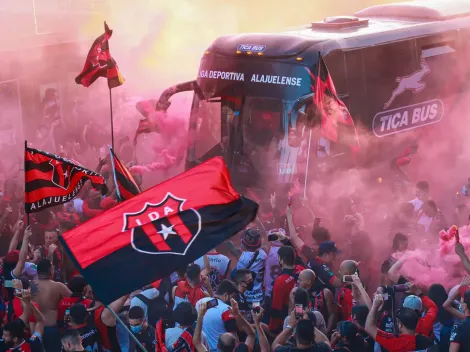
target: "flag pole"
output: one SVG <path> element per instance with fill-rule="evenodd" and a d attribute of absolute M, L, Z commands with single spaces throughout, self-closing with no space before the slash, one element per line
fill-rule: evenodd
<path fill-rule="evenodd" d="M 114 151 L 114 134 L 113 117 L 113 113 L 112 96 L 112 90 L 113 89 L 109 88 L 109 92 L 110 108 L 111 127 L 111 131 L 112 147 Z"/>
<path fill-rule="evenodd" d="M 26 154 L 27 146 L 28 148 L 27 140 L 25 140 L 25 144 L 24 157 L 24 171 L 26 174 L 26 157 L 25 159 Z M 25 213 L 27 217 L 27 226 L 31 225 L 30 224 L 30 219 L 29 212 L 27 212 L 26 205 L 26 201 L 25 204 Z"/>
<path fill-rule="evenodd" d="M 306 196 L 307 188 L 307 184 L 309 165 L 310 153 L 311 145 L 312 133 L 312 129 L 310 129 L 309 134 L 309 139 L 307 155 L 306 168 L 305 180 L 304 185 L 304 202 L 307 198 Z"/>
<path fill-rule="evenodd" d="M 136 336 L 132 333 L 128 327 L 122 320 L 114 310 L 108 305 L 106 305 L 106 307 L 112 314 L 115 317 L 116 321 L 120 323 L 129 334 L 131 338 L 142 351 L 142 352 L 146 352 L 147 351 L 144 346 L 140 343 Z"/>

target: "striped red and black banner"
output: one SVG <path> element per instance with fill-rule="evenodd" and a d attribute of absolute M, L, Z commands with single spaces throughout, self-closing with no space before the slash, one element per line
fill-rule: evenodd
<path fill-rule="evenodd" d="M 132 175 L 129 171 L 125 166 L 117 157 L 111 147 L 110 149 L 111 161 L 112 162 L 114 179 L 116 186 L 118 200 L 122 202 L 131 198 L 142 192 L 135 181 Z"/>
<path fill-rule="evenodd" d="M 25 148 L 25 209 L 27 213 L 34 213 L 50 207 L 65 203 L 76 197 L 87 180 L 91 181 L 94 188 L 101 190 L 103 194 L 107 194 L 107 189 L 104 178 L 97 173 L 87 169 L 67 159 L 46 152 L 31 148 Z"/>
<path fill-rule="evenodd" d="M 315 81 L 314 96 L 313 100 L 318 109 L 321 113 L 322 119 L 322 134 L 331 141 L 338 142 L 349 146 L 353 152 L 359 151 L 359 141 L 354 122 L 350 113 L 345 104 L 338 97 L 334 83 L 321 54 L 319 57 L 317 75 L 313 77 Z M 330 102 L 326 102 L 325 97 L 330 97 Z M 333 104 L 334 102 L 334 106 L 327 106 Z"/>
<path fill-rule="evenodd" d="M 110 53 L 109 46 L 109 40 L 113 33 L 105 22 L 105 33 L 98 37 L 93 43 L 88 53 L 83 70 L 75 79 L 75 83 L 88 87 L 96 81 L 100 77 L 105 77 L 108 81 L 108 87 L 111 89 L 119 86 L 124 83 L 124 79 L 120 73 L 117 65 Z"/>
<path fill-rule="evenodd" d="M 216 157 L 154 187 L 139 194 L 60 236 L 60 241 L 77 267 L 103 303 L 107 304 L 128 293 L 169 275 L 176 270 L 197 259 L 219 244 L 240 231 L 256 217 L 258 206 L 255 202 L 240 196 L 232 186 L 228 170 L 222 158 Z"/>

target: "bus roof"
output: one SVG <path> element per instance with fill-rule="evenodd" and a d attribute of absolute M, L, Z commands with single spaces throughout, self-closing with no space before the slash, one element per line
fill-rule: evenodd
<path fill-rule="evenodd" d="M 271 56 L 291 56 L 305 50 L 321 51 L 325 53 L 338 49 L 348 50 L 396 41 L 405 40 L 411 37 L 417 37 L 466 28 L 470 28 L 470 0 L 420 0 L 369 7 L 350 16 L 331 17 L 319 22 L 314 22 L 309 26 L 303 26 L 283 33 L 271 34 L 254 33 L 220 37 L 211 46 L 211 50 L 224 54 L 233 53 L 234 44 L 256 44 L 271 47 L 275 44 L 279 49 Z"/>

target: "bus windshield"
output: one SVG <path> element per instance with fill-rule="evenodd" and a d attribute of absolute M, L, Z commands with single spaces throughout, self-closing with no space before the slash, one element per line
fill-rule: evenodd
<path fill-rule="evenodd" d="M 190 144 L 187 156 L 187 168 L 192 167 L 214 156 L 222 156 L 225 160 L 230 169 L 234 186 L 250 187 L 291 182 L 294 175 L 305 173 L 308 142 L 306 137 L 301 137 L 297 143 L 289 143 L 289 118 L 296 124 L 298 112 L 290 113 L 296 101 L 288 101 L 277 98 L 272 98 L 245 96 L 223 96 L 201 101 L 195 94 L 191 112 L 190 127 Z M 301 125 L 296 127 L 297 130 L 302 129 Z"/>

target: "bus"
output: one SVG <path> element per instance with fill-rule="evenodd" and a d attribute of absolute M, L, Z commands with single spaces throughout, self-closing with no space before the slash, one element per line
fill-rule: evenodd
<path fill-rule="evenodd" d="M 372 162 L 383 161 L 388 163 L 408 145 L 414 145 L 424 136 L 441 131 L 451 122 L 450 116 L 454 108 L 469 92 L 468 59 L 470 55 L 470 1 L 414 1 L 369 7 L 350 16 L 330 17 L 281 34 L 243 34 L 222 36 L 214 41 L 203 55 L 196 80 L 167 88 L 157 103 L 157 110 L 165 111 L 170 105 L 169 97 L 179 92 L 193 90 L 194 95 L 191 108 L 189 130 L 190 135 L 186 158 L 186 170 L 214 156 L 223 156 L 230 170 L 235 187 L 271 188 L 277 185 L 287 185 L 300 176 L 305 183 L 315 175 L 310 170 L 326 160 L 351 161 L 349 149 L 341 143 L 332 143 L 321 136 L 313 103 L 314 83 L 311 74 L 316 74 L 320 54 L 324 60 L 335 84 L 338 96 L 347 105 L 359 132 L 361 147 L 356 163 L 365 167 Z M 288 132 L 292 129 L 297 132 L 292 135 Z"/>

